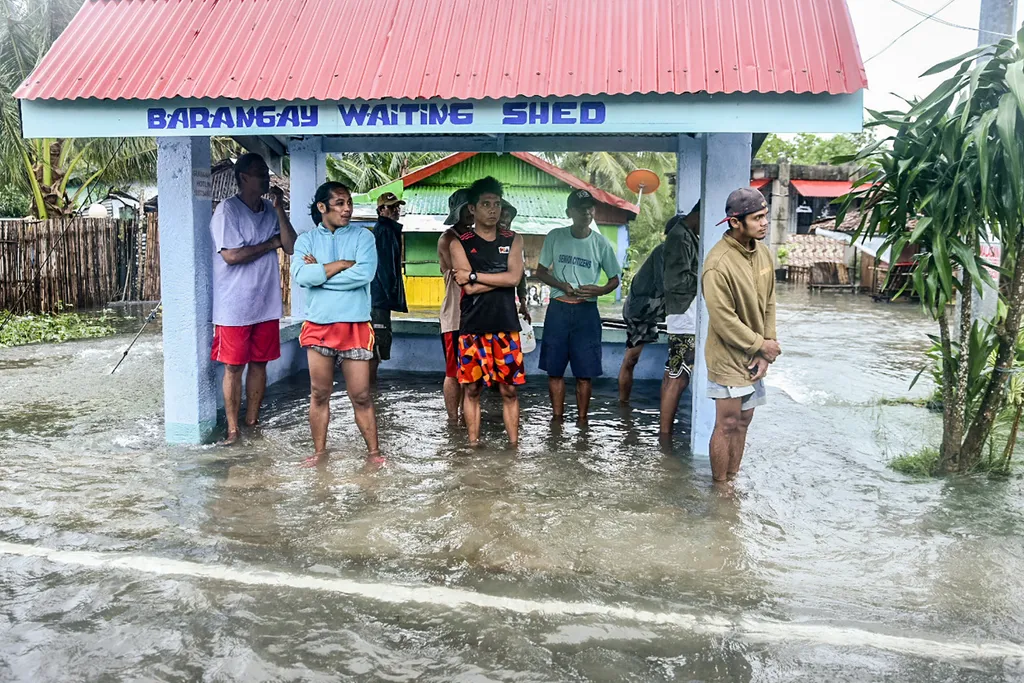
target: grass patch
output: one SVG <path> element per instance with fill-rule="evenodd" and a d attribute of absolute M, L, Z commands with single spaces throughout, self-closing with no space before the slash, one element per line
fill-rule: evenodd
<path fill-rule="evenodd" d="M 928 477 L 935 474 L 940 458 L 939 449 L 930 447 L 924 447 L 913 453 L 896 457 L 889 462 L 888 466 L 895 471 L 911 476 Z"/>
<path fill-rule="evenodd" d="M 897 398 L 883 398 L 878 401 L 878 405 L 883 406 L 909 406 L 921 408 L 927 407 L 931 399 L 927 398 L 919 398 L 915 399 L 903 397 L 899 397 Z"/>
<path fill-rule="evenodd" d="M 87 338 L 95 338 L 116 334 L 116 329 L 111 323 L 113 318 L 106 314 L 85 316 L 77 313 L 63 313 L 50 315 L 14 315 L 0 331 L 0 348 L 35 343 L 54 343 Z M 9 313 L 0 310 L 0 322 L 7 320 Z"/>

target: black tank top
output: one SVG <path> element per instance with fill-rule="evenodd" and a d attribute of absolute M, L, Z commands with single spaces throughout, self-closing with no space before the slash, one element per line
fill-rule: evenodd
<path fill-rule="evenodd" d="M 515 287 L 508 287 L 473 295 L 462 294 L 460 309 L 461 313 L 460 332 L 466 334 L 480 334 L 498 332 L 519 331 L 518 313 L 515 304 Z M 494 241 L 484 240 L 472 230 L 466 230 L 458 236 L 472 269 L 478 273 L 500 273 L 508 271 L 508 260 L 516 233 L 506 230 L 498 230 Z"/>

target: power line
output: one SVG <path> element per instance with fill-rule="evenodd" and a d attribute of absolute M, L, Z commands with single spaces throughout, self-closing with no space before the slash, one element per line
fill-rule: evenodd
<path fill-rule="evenodd" d="M 980 28 L 959 24 L 931 15 L 924 11 L 905 3 L 900 0 L 891 0 L 889 1 L 917 15 L 946 26 L 970 31 L 976 33 L 980 31 Z M 1014 36 L 998 32 L 986 31 L 988 33 L 1006 38 L 1013 38 Z"/>
<path fill-rule="evenodd" d="M 949 0 L 934 12 L 925 16 L 921 20 L 899 35 L 883 48 L 872 56 L 865 60 L 865 64 L 875 59 L 892 47 L 897 42 L 908 34 L 916 29 L 927 21 L 934 18 L 936 15 L 951 5 L 956 0 Z"/>

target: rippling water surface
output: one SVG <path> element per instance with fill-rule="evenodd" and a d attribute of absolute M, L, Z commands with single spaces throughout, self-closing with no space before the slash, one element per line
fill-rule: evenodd
<path fill-rule="evenodd" d="M 736 496 L 727 499 L 711 492 L 708 460 L 688 454 L 682 435 L 671 449 L 657 444 L 657 385 L 637 386 L 631 411 L 616 406 L 613 381 L 598 382 L 589 428 L 550 423 L 545 383 L 533 380 L 523 393 L 522 446 L 515 452 L 504 447 L 498 396 L 485 397 L 484 449 L 470 450 L 462 430 L 446 428 L 438 378 L 383 373 L 377 406 L 387 466 L 368 467 L 340 384 L 331 425 L 332 461 L 318 471 L 296 466 L 311 448 L 305 416 L 307 377 L 273 387 L 263 428 L 235 449 L 171 447 L 162 444 L 161 338 L 145 333 L 117 375 L 106 375 L 130 337 L 0 350 L 0 680 L 331 681 L 1016 681 L 1024 678 L 1024 521 L 1020 480 L 915 481 L 886 469 L 886 459 L 938 438 L 939 419 L 918 407 L 881 405 L 880 399 L 927 395 L 929 386 L 907 387 L 919 368 L 929 326 L 913 307 L 793 290 L 781 298 L 779 318 L 785 354 L 769 376 L 770 406 L 757 411 Z"/>

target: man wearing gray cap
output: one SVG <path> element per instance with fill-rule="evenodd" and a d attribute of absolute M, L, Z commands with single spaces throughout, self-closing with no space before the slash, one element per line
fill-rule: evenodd
<path fill-rule="evenodd" d="M 770 252 L 761 241 L 765 236 L 768 224 L 766 200 L 759 191 L 745 186 L 731 193 L 727 200 L 725 221 L 730 225 L 722 239 L 710 250 L 703 269 L 702 288 L 709 315 L 705 357 L 709 379 L 707 395 L 716 402 L 716 421 L 710 444 L 711 467 L 715 484 L 723 484 L 733 480 L 738 474 L 744 450 L 747 430 L 755 408 L 767 403 L 763 377 L 782 351 L 776 337 L 775 274 Z"/>
<path fill-rule="evenodd" d="M 446 363 L 446 372 L 443 388 L 446 409 L 451 422 L 457 422 L 459 407 L 462 401 L 462 389 L 458 379 L 458 343 L 460 323 L 460 304 L 462 291 L 455 279 L 450 253 L 450 246 L 453 239 L 458 239 L 458 234 L 472 228 L 473 224 L 473 216 L 468 207 L 468 191 L 460 188 L 449 197 L 449 214 L 443 224 L 453 226 L 444 232 L 439 239 L 437 250 L 440 268 L 445 282 L 445 292 L 439 317 L 441 328 L 442 345 Z"/>

